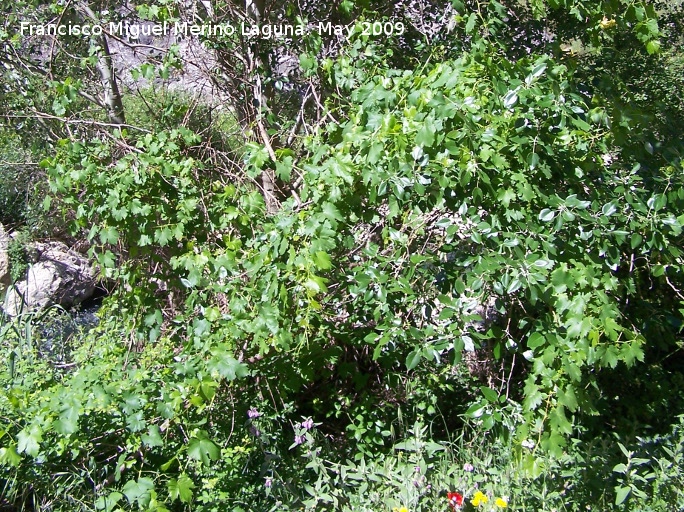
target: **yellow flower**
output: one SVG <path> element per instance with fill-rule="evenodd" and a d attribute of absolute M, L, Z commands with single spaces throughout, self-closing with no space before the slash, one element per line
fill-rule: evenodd
<path fill-rule="evenodd" d="M 399 508 L 395 507 L 391 510 L 393 510 L 393 512 L 408 512 L 408 509 L 405 507 L 403 507 Z"/>
<path fill-rule="evenodd" d="M 488 498 L 485 494 L 480 491 L 477 491 L 471 501 L 472 504 L 477 507 L 488 502 Z"/>
<path fill-rule="evenodd" d="M 506 508 L 508 504 L 507 505 L 507 501 L 503 498 L 496 498 L 495 503 L 495 505 L 502 508 Z"/>
<path fill-rule="evenodd" d="M 602 30 L 606 30 L 612 28 L 616 26 L 616 20 L 612 19 L 609 20 L 605 15 L 599 24 Z"/>

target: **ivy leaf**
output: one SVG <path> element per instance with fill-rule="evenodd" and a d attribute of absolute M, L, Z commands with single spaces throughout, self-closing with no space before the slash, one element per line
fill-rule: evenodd
<path fill-rule="evenodd" d="M 157 229 L 154 234 L 154 240 L 159 243 L 160 246 L 168 245 L 169 241 L 173 238 L 173 234 L 171 230 L 167 227 L 161 229 Z"/>
<path fill-rule="evenodd" d="M 143 430 L 145 426 L 145 423 L 143 415 L 143 411 L 139 411 L 135 413 L 128 415 L 126 421 L 127 426 L 131 432 L 137 432 Z"/>
<path fill-rule="evenodd" d="M 95 504 L 96 510 L 102 510 L 105 512 L 111 512 L 116 506 L 123 496 L 120 492 L 115 491 L 106 496 L 101 496 L 96 500 Z"/>
<path fill-rule="evenodd" d="M 163 446 L 163 440 L 160 433 L 160 429 L 158 425 L 152 425 L 148 427 L 148 433 L 141 436 L 141 440 L 147 447 L 156 447 Z"/>
<path fill-rule="evenodd" d="M 212 460 L 217 460 L 220 454 L 220 449 L 215 443 L 208 438 L 208 434 L 204 431 L 200 431 L 197 436 L 191 439 L 188 444 L 187 450 L 188 456 L 192 459 L 200 461 L 205 465 L 209 465 Z"/>
<path fill-rule="evenodd" d="M 477 16 L 475 12 L 471 12 L 471 13 L 468 18 L 465 28 L 466 33 L 469 34 L 472 32 L 475 26 L 477 20 Z"/>
<path fill-rule="evenodd" d="M 42 433 L 40 427 L 34 425 L 28 430 L 25 428 L 17 434 L 17 449 L 19 453 L 23 452 L 33 457 L 37 456 L 40 450 L 40 443 L 42 440 Z"/>
<path fill-rule="evenodd" d="M 418 132 L 416 136 L 416 143 L 420 146 L 426 147 L 430 147 L 433 145 L 435 138 L 435 129 L 432 123 L 426 122 L 421 128 Z"/>
<path fill-rule="evenodd" d="M 151 499 L 151 493 L 155 486 L 153 480 L 142 476 L 139 480 L 129 480 L 124 486 L 122 490 L 123 493 L 131 504 L 138 502 L 140 507 L 147 507 Z"/>
<path fill-rule="evenodd" d="M 191 503 L 193 495 L 193 490 L 195 487 L 194 483 L 186 473 L 181 473 L 178 479 L 172 479 L 168 482 L 167 486 L 170 498 L 173 500 L 179 499 L 183 503 Z"/>
<path fill-rule="evenodd" d="M 73 433 L 77 430 L 79 417 L 78 408 L 74 405 L 69 405 L 62 410 L 58 419 L 54 424 L 55 431 L 63 435 L 69 435 Z"/>
<path fill-rule="evenodd" d="M 21 461 L 21 456 L 17 452 L 16 446 L 13 444 L 8 445 L 10 446 L 0 448 L 0 465 L 5 466 L 10 466 L 14 467 L 18 465 Z"/>
<path fill-rule="evenodd" d="M 246 365 L 238 361 L 233 357 L 224 351 L 215 348 L 212 352 L 213 356 L 207 364 L 207 368 L 212 372 L 216 372 L 222 377 L 230 381 L 247 376 L 249 371 Z"/>
<path fill-rule="evenodd" d="M 659 53 L 660 49 L 661 46 L 659 41 L 657 40 L 651 40 L 647 42 L 646 47 L 647 52 L 651 55 Z"/>
<path fill-rule="evenodd" d="M 337 208 L 334 204 L 329 202 L 324 202 L 321 207 L 322 212 L 326 218 L 330 221 L 333 228 L 338 223 L 335 221 L 339 221 L 344 220 Z"/>
<path fill-rule="evenodd" d="M 330 257 L 326 252 L 322 251 L 317 251 L 314 255 L 314 262 L 319 270 L 326 270 L 331 269 L 332 265 Z"/>
<path fill-rule="evenodd" d="M 104 254 L 100 254 L 98 257 L 98 262 L 102 267 L 107 268 L 115 268 L 115 255 L 111 251 L 107 250 Z"/>

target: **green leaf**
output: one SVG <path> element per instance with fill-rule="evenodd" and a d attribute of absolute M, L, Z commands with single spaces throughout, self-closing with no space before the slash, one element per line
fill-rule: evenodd
<path fill-rule="evenodd" d="M 98 254 L 98 261 L 102 267 L 107 268 L 115 268 L 115 255 L 111 251 L 107 250 L 104 254 Z"/>
<path fill-rule="evenodd" d="M 555 215 L 555 212 L 547 208 L 544 209 L 540 211 L 538 218 L 543 222 L 549 222 L 554 219 Z"/>
<path fill-rule="evenodd" d="M 646 43 L 646 48 L 647 52 L 651 55 L 659 53 L 661 45 L 659 41 L 660 40 L 651 40 Z"/>
<path fill-rule="evenodd" d="M 525 81 L 528 86 L 537 78 L 543 74 L 547 67 L 547 63 L 542 63 L 534 67 L 532 71 L 525 79 Z"/>
<path fill-rule="evenodd" d="M 101 496 L 96 500 L 95 504 L 96 510 L 102 510 L 105 512 L 112 512 L 116 506 L 119 501 L 123 498 L 123 494 L 119 492 L 115 491 L 105 496 Z"/>
<path fill-rule="evenodd" d="M 144 477 L 139 478 L 141 479 L 128 481 L 124 486 L 122 490 L 123 493 L 131 504 L 138 502 L 140 507 L 146 507 L 149 503 L 151 499 L 151 493 L 155 487 L 154 482 L 151 478 Z"/>
<path fill-rule="evenodd" d="M 79 415 L 78 406 L 74 405 L 70 405 L 63 408 L 57 421 L 53 424 L 56 432 L 63 435 L 69 435 L 77 431 Z"/>
<path fill-rule="evenodd" d="M 481 386 L 479 389 L 488 402 L 493 403 L 497 403 L 498 401 L 498 393 L 494 390 L 490 388 L 485 386 Z"/>
<path fill-rule="evenodd" d="M 602 209 L 602 214 L 605 216 L 610 216 L 617 212 L 617 208 L 616 205 L 611 202 L 606 204 L 605 204 Z"/>
<path fill-rule="evenodd" d="M 558 402 L 564 406 L 569 410 L 573 412 L 577 410 L 578 404 L 576 396 L 574 390 L 572 386 L 568 385 L 564 391 L 559 389 L 558 394 Z"/>
<path fill-rule="evenodd" d="M 149 63 L 145 63 L 140 66 L 140 72 L 143 78 L 147 80 L 151 80 L 154 79 L 155 75 L 155 67 L 154 65 Z"/>
<path fill-rule="evenodd" d="M 21 456 L 17 452 L 16 445 L 10 444 L 9 446 L 0 448 L 0 465 L 5 466 L 10 466 L 14 467 L 18 465 L 21 461 Z"/>
<path fill-rule="evenodd" d="M 506 109 L 510 109 L 517 103 L 518 99 L 517 91 L 513 90 L 511 91 L 510 91 L 504 96 L 503 100 L 503 104 Z"/>
<path fill-rule="evenodd" d="M 314 262 L 319 270 L 326 270 L 331 269 L 332 265 L 330 257 L 326 252 L 322 251 L 318 251 L 313 255 Z"/>
<path fill-rule="evenodd" d="M 337 224 L 335 221 L 339 221 L 344 220 L 337 208 L 334 204 L 329 202 L 326 202 L 321 205 L 321 210 L 325 217 L 330 220 L 333 227 Z"/>
<path fill-rule="evenodd" d="M 183 503 L 191 503 L 193 495 L 193 490 L 195 487 L 194 483 L 186 473 L 181 473 L 177 480 L 172 478 L 167 485 L 170 498 L 174 501 L 178 499 Z"/>
<path fill-rule="evenodd" d="M 212 372 L 216 372 L 222 377 L 230 381 L 247 376 L 249 372 L 248 368 L 245 364 L 241 363 L 224 350 L 218 348 L 212 350 L 213 357 L 207 362 L 207 368 Z"/>
<path fill-rule="evenodd" d="M 533 332 L 528 339 L 527 344 L 529 348 L 533 349 L 538 347 L 544 344 L 546 341 L 544 336 L 537 332 Z"/>
<path fill-rule="evenodd" d="M 421 350 L 416 349 L 410 352 L 407 357 L 406 364 L 408 370 L 413 370 L 419 363 L 422 357 Z"/>
<path fill-rule="evenodd" d="M 471 405 L 465 412 L 466 417 L 473 419 L 476 419 L 482 416 L 485 412 L 488 406 L 488 401 L 483 401 Z"/>
<path fill-rule="evenodd" d="M 100 232 L 100 242 L 110 244 L 115 244 L 119 239 L 119 232 L 115 229 L 117 228 L 110 227 L 106 228 L 102 228 Z"/>
<path fill-rule="evenodd" d="M 625 502 L 631 492 L 631 488 L 629 487 L 620 487 L 616 489 L 615 506 L 620 505 Z"/>
<path fill-rule="evenodd" d="M 149 447 L 156 447 L 163 446 L 163 440 L 161 436 L 160 429 L 158 425 L 149 425 L 147 434 L 144 434 L 140 437 L 143 444 Z"/>
<path fill-rule="evenodd" d="M 42 440 L 42 433 L 40 427 L 33 425 L 29 429 L 25 428 L 17 434 L 17 449 L 19 453 L 23 452 L 33 457 L 37 456 L 40 450 L 40 443 Z"/>
<path fill-rule="evenodd" d="M 209 465 L 212 460 L 217 460 L 220 454 L 220 449 L 215 443 L 208 438 L 208 434 L 204 431 L 200 431 L 198 435 L 190 440 L 187 447 L 188 456 L 192 459 L 200 461 L 205 465 Z"/>
<path fill-rule="evenodd" d="M 475 12 L 471 12 L 471 13 L 468 18 L 465 28 L 466 33 L 469 34 L 472 32 L 475 26 L 477 19 L 477 15 Z"/>
<path fill-rule="evenodd" d="M 154 240 L 161 246 L 166 246 L 173 237 L 172 230 L 167 227 L 162 228 L 164 229 L 159 229 L 155 230 L 154 236 Z"/>
<path fill-rule="evenodd" d="M 433 145 L 435 138 L 435 130 L 434 126 L 430 123 L 424 123 L 420 130 L 418 132 L 416 136 L 416 144 L 425 147 L 430 147 Z"/>

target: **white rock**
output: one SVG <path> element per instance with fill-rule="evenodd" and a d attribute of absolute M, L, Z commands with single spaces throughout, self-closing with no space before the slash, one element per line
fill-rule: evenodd
<path fill-rule="evenodd" d="M 92 296 L 96 288 L 97 274 L 90 262 L 83 256 L 73 251 L 69 250 L 67 246 L 60 242 L 34 243 L 31 250 L 35 255 L 35 262 L 28 268 L 25 279 L 17 282 L 8 292 L 5 298 L 4 309 L 9 315 L 15 316 L 24 311 L 40 309 L 56 304 L 67 307 L 80 303 Z"/>

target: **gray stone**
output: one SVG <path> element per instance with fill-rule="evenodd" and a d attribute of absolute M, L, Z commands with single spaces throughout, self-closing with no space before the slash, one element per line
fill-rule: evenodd
<path fill-rule="evenodd" d="M 58 242 L 32 244 L 32 252 L 34 263 L 27 269 L 26 278 L 17 282 L 8 292 L 5 298 L 4 309 L 8 315 L 15 316 L 25 311 L 42 309 L 56 304 L 65 307 L 69 307 L 79 303 L 91 297 L 95 291 L 97 279 L 97 274 L 90 262 L 84 256 L 69 249 L 65 244 Z"/>

